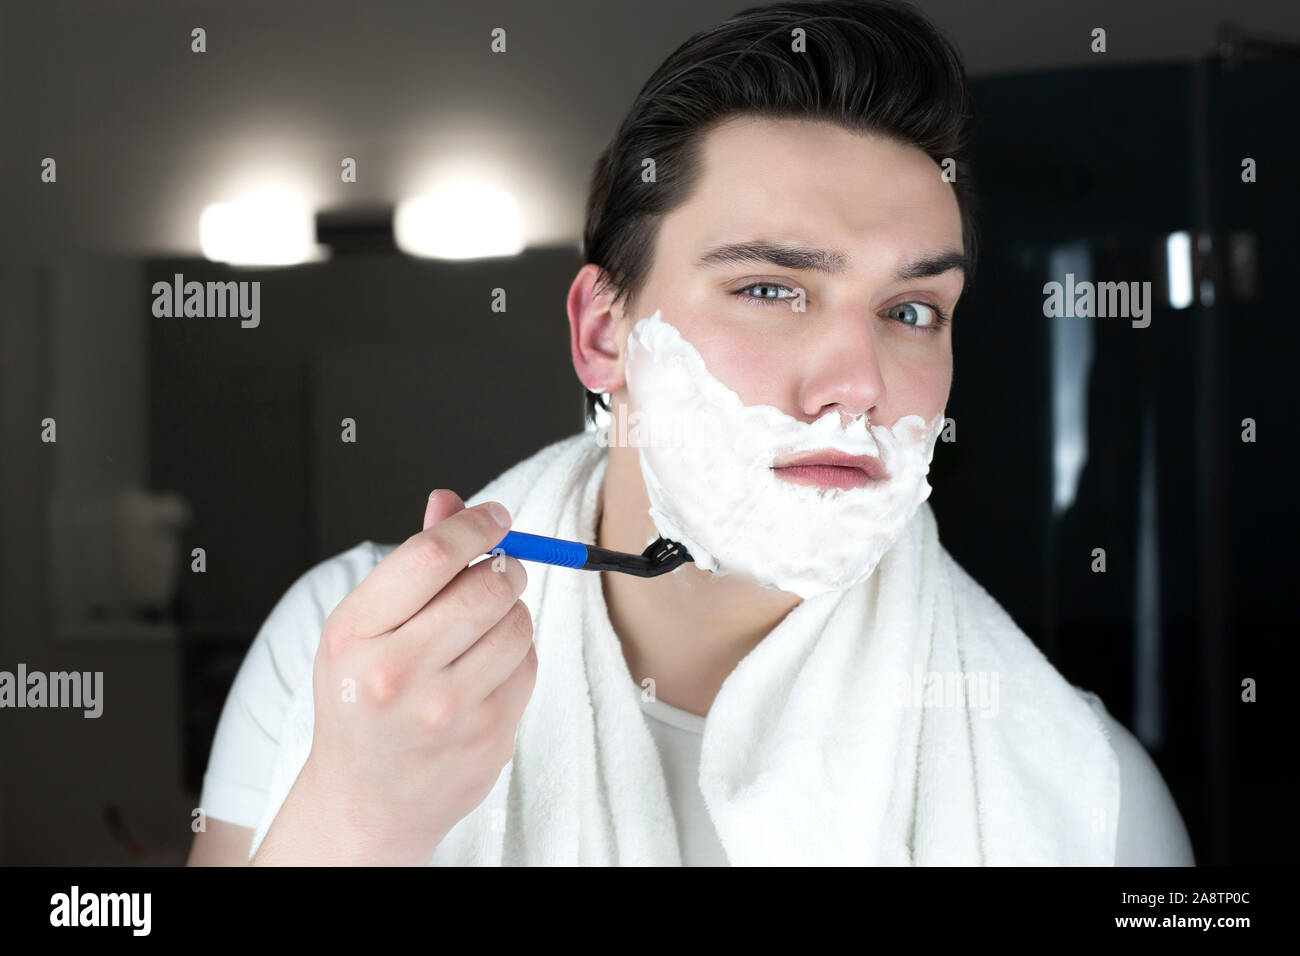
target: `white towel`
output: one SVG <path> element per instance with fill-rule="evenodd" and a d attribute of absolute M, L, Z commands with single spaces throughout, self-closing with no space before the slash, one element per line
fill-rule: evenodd
<path fill-rule="evenodd" d="M 940 544 L 930 504 L 924 503 L 870 578 L 853 588 L 808 599 L 796 606 L 727 677 L 707 716 L 698 779 L 714 825 L 732 865 L 1113 865 L 1119 801 L 1119 766 L 1103 726 L 1101 701 L 1066 681 L 988 593 L 963 571 Z M 681 865 L 675 825 L 657 752 L 606 608 L 597 573 L 529 563 L 524 601 L 532 614 L 539 664 L 536 686 L 518 727 L 515 752 L 485 801 L 452 829 L 434 853 L 430 865 Z M 500 500 L 511 510 L 514 529 L 593 543 L 608 452 L 587 431 L 553 444 L 510 469 L 466 501 Z M 287 709 L 268 801 L 249 853 L 254 854 L 307 757 L 313 731 L 313 700 L 310 668 Z M 954 684 L 964 674 L 996 689 L 996 702 L 905 696 L 935 674 Z"/>

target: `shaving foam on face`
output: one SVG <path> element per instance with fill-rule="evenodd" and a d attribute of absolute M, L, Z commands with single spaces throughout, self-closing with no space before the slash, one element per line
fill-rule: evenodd
<path fill-rule="evenodd" d="M 710 374 L 697 350 L 658 311 L 635 324 L 629 335 L 626 368 L 629 403 L 640 434 L 653 437 L 636 442 L 653 523 L 661 536 L 684 544 L 699 568 L 719 574 L 745 573 L 761 585 L 791 592 L 805 598 L 853 586 L 869 576 L 932 489 L 926 477 L 944 417 L 941 412 L 928 424 L 919 414 L 902 416 L 892 427 L 869 425 L 864 414 L 846 424 L 835 410 L 807 424 L 770 405 L 744 405 L 738 395 Z M 839 489 L 797 483 L 777 476 L 772 464 L 783 457 L 825 448 L 880 458 L 889 476 L 859 488 Z"/>

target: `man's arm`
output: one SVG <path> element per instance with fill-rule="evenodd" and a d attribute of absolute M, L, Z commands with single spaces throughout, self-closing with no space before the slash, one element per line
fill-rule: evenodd
<path fill-rule="evenodd" d="M 254 829 L 212 818 L 207 818 L 205 831 L 196 834 L 186 866 L 247 866 Z"/>
<path fill-rule="evenodd" d="M 365 542 L 320 563 L 299 577 L 286 591 L 266 619 L 245 656 L 222 709 L 205 772 L 200 801 L 206 820 L 204 832 L 195 833 L 188 865 L 246 865 L 259 816 L 263 808 L 278 747 L 278 731 L 295 686 L 312 668 L 323 622 L 342 598 L 372 569 L 382 552 L 372 542 Z"/>

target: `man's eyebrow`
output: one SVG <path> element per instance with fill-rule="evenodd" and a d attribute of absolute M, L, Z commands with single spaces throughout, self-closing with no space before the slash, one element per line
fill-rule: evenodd
<path fill-rule="evenodd" d="M 923 257 L 907 264 L 895 274 L 899 280 L 937 276 L 957 268 L 962 272 L 964 280 L 970 273 L 970 258 L 963 252 L 956 250 L 948 250 L 937 254 Z"/>
<path fill-rule="evenodd" d="M 705 267 L 713 265 L 750 262 L 771 264 L 779 267 L 836 274 L 842 273 L 848 260 L 847 254 L 842 251 L 801 247 L 763 241 L 748 241 L 721 245 L 701 255 L 696 261 L 696 266 Z M 948 250 L 911 261 L 897 271 L 896 279 L 903 280 L 936 276 L 958 268 L 968 276 L 970 264 L 968 256 L 957 250 Z"/>
<path fill-rule="evenodd" d="M 714 248 L 698 258 L 696 264 L 701 267 L 713 265 L 749 262 L 769 263 L 783 268 L 817 271 L 834 274 L 842 272 L 847 261 L 845 253 L 835 250 L 814 249 L 761 241 L 748 241 L 727 244 Z"/>

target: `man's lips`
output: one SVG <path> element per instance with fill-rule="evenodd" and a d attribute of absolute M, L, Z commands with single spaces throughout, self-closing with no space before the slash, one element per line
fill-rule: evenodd
<path fill-rule="evenodd" d="M 888 477 L 886 471 L 879 459 L 869 456 L 855 456 L 831 449 L 784 457 L 772 466 L 775 474 L 783 479 L 797 482 L 844 489 L 861 487 Z"/>

